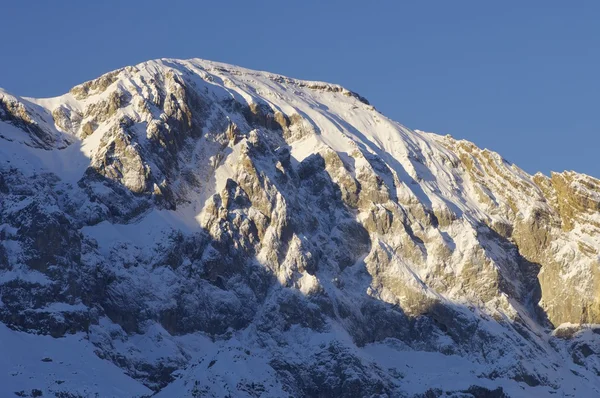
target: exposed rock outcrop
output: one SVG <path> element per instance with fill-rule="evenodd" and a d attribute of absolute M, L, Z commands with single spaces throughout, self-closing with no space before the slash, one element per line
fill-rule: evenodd
<path fill-rule="evenodd" d="M 357 94 L 336 85 L 302 81 L 207 61 L 157 60 L 115 71 L 76 87 L 61 98 L 24 101 L 0 92 L 0 320 L 14 330 L 55 336 L 83 335 L 101 358 L 121 368 L 131 380 L 165 396 L 330 396 L 425 397 L 454 396 L 499 397 L 538 394 L 599 394 L 599 334 L 586 324 L 600 323 L 600 180 L 572 172 L 531 176 L 494 153 L 467 142 L 408 129 L 385 118 Z M 69 393 L 70 383 L 58 386 L 25 386 L 49 393 Z"/>

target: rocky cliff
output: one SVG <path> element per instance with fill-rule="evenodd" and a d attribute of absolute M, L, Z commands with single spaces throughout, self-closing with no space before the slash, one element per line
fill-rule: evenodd
<path fill-rule="evenodd" d="M 598 396 L 600 392 L 600 325 L 600 263 L 600 180 L 573 172 L 531 176 L 496 154 L 465 141 L 409 129 L 383 116 L 360 95 L 333 84 L 304 81 L 209 61 L 161 59 L 114 71 L 52 99 L 19 98 L 0 90 L 0 317 L 3 341 L 41 346 L 35 368 L 16 353 L 5 361 L 5 394 L 71 397 L 104 396 L 259 397 L 464 397 Z M 60 344 L 79 355 L 59 361 L 45 355 Z M 120 382 L 107 386 L 103 374 L 118 374 Z M 102 371 L 72 372 L 90 365 Z"/>

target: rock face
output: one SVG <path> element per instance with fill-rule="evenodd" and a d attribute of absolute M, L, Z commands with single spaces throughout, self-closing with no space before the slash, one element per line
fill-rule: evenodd
<path fill-rule="evenodd" d="M 124 373 L 127 386 L 104 391 L 99 378 L 84 385 L 78 376 L 58 383 L 42 377 L 6 392 L 63 396 L 123 396 L 124 391 L 158 392 L 157 396 L 234 397 L 441 397 L 598 396 L 600 392 L 600 336 L 590 324 L 600 323 L 600 180 L 572 172 L 531 176 L 494 153 L 466 142 L 406 128 L 382 116 L 362 97 L 337 85 L 303 81 L 208 61 L 163 59 L 117 70 L 52 99 L 21 99 L 0 91 L 0 320 L 19 335 L 78 336 L 97 357 Z"/>

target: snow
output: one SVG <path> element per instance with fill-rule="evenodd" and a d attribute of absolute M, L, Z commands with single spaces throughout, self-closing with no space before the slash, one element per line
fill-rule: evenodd
<path fill-rule="evenodd" d="M 15 396 L 16 392 L 23 391 L 30 395 L 33 390 L 40 390 L 46 397 L 63 392 L 83 396 L 120 397 L 140 397 L 152 393 L 149 389 L 124 374 L 122 370 L 110 362 L 100 359 L 94 352 L 95 347 L 85 339 L 83 334 L 71 335 L 59 339 L 9 330 L 5 325 L 0 324 L 0 396 Z"/>
<path fill-rule="evenodd" d="M 0 120 L 0 169 L 15 167 L 28 176 L 45 172 L 55 173 L 76 192 L 77 184 L 93 160 L 113 122 L 123 115 L 136 116 L 134 105 L 128 105 L 83 140 L 59 130 L 47 116 L 61 104 L 78 111 L 107 98 L 116 87 L 150 99 L 159 93 L 149 93 L 139 79 L 171 71 L 194 83 L 196 89 L 218 99 L 233 98 L 243 104 L 266 104 L 272 109 L 303 119 L 290 128 L 294 138 L 288 141 L 294 167 L 312 154 L 333 151 L 343 159 L 353 176 L 376 174 L 403 205 L 420 203 L 425 210 L 453 214 L 459 220 L 423 234 L 424 244 L 444 246 L 451 252 L 443 265 L 449 277 L 460 278 L 466 259 L 481 247 L 476 226 L 485 221 L 508 221 L 498 208 L 508 208 L 512 199 L 519 204 L 518 216 L 527 218 L 537 210 L 543 194 L 527 174 L 488 150 L 466 149 L 471 143 L 407 128 L 392 121 L 338 85 L 298 80 L 210 61 L 161 59 L 137 65 L 137 74 L 121 70 L 118 80 L 104 91 L 79 100 L 70 94 L 50 99 L 18 99 L 37 111 L 36 122 L 72 142 L 66 149 L 39 149 L 30 147 L 25 132 Z M 92 325 L 90 335 L 77 334 L 58 339 L 13 331 L 0 323 L 0 395 L 10 395 L 16 391 L 38 389 L 49 395 L 61 390 L 86 396 L 140 396 L 152 392 L 112 363 L 95 355 L 97 347 L 106 337 L 118 352 L 126 353 L 132 358 L 159 364 L 173 355 L 188 365 L 177 373 L 178 378 L 155 396 L 159 397 L 188 396 L 198 385 L 207 386 L 214 397 L 234 393 L 240 382 L 265 385 L 272 397 L 285 395 L 270 362 L 272 351 L 278 349 L 276 341 L 258 342 L 250 329 L 236 333 L 228 340 L 214 341 L 201 334 L 172 336 L 158 324 L 148 324 L 143 333 L 126 335 L 121 328 L 104 318 L 99 325 Z M 202 186 L 196 189 L 188 203 L 178 205 L 177 210 L 151 209 L 125 225 L 106 221 L 80 228 L 82 234 L 98 243 L 98 253 L 107 259 L 116 251 L 127 264 L 155 254 L 176 233 L 191 234 L 203 231 L 205 205 L 238 171 L 244 141 L 216 151 L 202 138 L 192 152 L 190 167 L 204 167 Z M 555 392 L 548 387 L 531 387 L 502 376 L 492 380 L 483 376 L 490 368 L 469 357 L 411 350 L 394 340 L 355 348 L 353 353 L 387 368 L 395 368 L 402 376 L 401 387 L 411 394 L 423 393 L 430 388 L 458 391 L 477 385 L 493 389 L 501 386 L 510 397 L 545 397 Z M 460 285 L 443 297 L 423 282 L 441 262 L 432 254 L 420 266 L 390 245 L 402 246 L 398 236 L 385 241 L 372 236 L 372 244 L 390 257 L 386 274 L 429 297 L 457 304 L 469 304 Z M 279 354 L 303 364 L 325 342 L 345 340 L 351 346 L 351 338 L 333 324 L 331 333 L 319 333 L 295 326 L 281 338 L 288 344 Z M 132 279 L 132 285 L 149 294 L 157 309 L 164 305 L 176 280 L 175 272 L 167 267 L 148 269 L 115 270 Z M 589 224 L 600 223 L 600 214 L 592 213 L 576 223 L 574 230 L 554 247 L 560 260 L 577 257 L 579 241 L 593 248 L 600 247 L 600 236 Z M 585 386 L 564 363 L 557 371 L 548 371 L 560 382 L 561 392 L 577 396 L 596 396 L 597 381 Z M 351 266 L 342 275 L 357 293 L 368 291 L 375 298 L 395 305 L 407 298 L 385 290 L 377 291 Z M 505 317 L 507 322 L 525 311 L 503 294 L 481 308 Z M 44 274 L 21 267 L 0 273 L 0 283 L 16 279 L 44 285 L 51 282 Z M 303 295 L 311 295 L 329 283 L 305 272 L 294 284 Z M 598 257 L 574 262 L 564 273 L 565 281 L 586 273 Z M 71 312 L 88 310 L 84 304 L 53 303 L 37 310 L 43 312 Z M 490 243 L 481 260 L 504 264 L 504 249 Z M 573 187 L 580 193 L 599 200 L 600 196 L 585 184 L 585 177 L 577 177 Z M 546 336 L 539 342 L 555 362 L 564 361 L 565 352 L 555 353 Z M 473 175 L 455 166 L 466 153 L 473 162 Z M 145 122 L 140 122 L 133 128 L 141 146 L 146 145 Z M 488 322 L 486 326 L 497 336 L 506 336 L 510 327 Z M 11 257 L 17 258 L 20 248 L 15 241 L 2 242 Z M 0 233 L 12 236 L 18 231 L 9 224 L 1 224 Z M 513 355 L 498 360 L 508 366 L 520 360 Z M 448 335 L 439 339 L 440 347 L 454 344 Z M 537 329 L 531 318 L 524 321 L 541 336 L 547 331 Z M 111 189 L 96 183 L 96 192 L 111 194 Z M 385 170 L 377 170 L 372 158 L 382 159 Z M 489 196 L 491 204 L 480 199 L 479 190 Z M 370 260 L 366 256 L 356 263 L 364 267 Z M 416 229 L 424 230 L 420 220 L 413 220 Z M 520 340 L 521 347 L 532 348 L 532 343 Z"/>
<path fill-rule="evenodd" d="M 194 214 L 190 214 L 188 207 L 180 210 L 163 210 L 153 209 L 135 222 L 126 224 L 113 224 L 107 221 L 104 221 L 93 226 L 86 226 L 81 229 L 83 234 L 97 241 L 101 254 L 106 255 L 110 254 L 110 249 L 117 244 L 129 243 L 143 249 L 152 247 L 170 237 L 174 232 L 179 231 L 187 234 L 200 231 L 200 227 L 195 218 Z"/>
<path fill-rule="evenodd" d="M 46 285 L 51 282 L 47 276 L 40 272 L 23 267 L 22 269 L 16 269 L 5 271 L 0 274 L 0 283 L 5 283 L 9 281 L 16 280 L 21 280 L 25 282 L 35 284 Z"/>

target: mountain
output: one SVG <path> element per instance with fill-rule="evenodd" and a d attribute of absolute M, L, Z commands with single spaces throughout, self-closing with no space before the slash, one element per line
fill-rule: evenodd
<path fill-rule="evenodd" d="M 407 128 L 381 115 L 365 98 L 338 85 L 299 80 L 210 61 L 161 59 L 117 70 L 75 87 L 63 96 L 47 99 L 23 98 L 0 90 L 0 340 L 2 351 L 0 385 L 2 396 L 119 397 L 592 397 L 600 396 L 600 269 L 600 180 L 573 172 L 529 175 L 494 152 L 479 149 L 470 142 Z"/>

